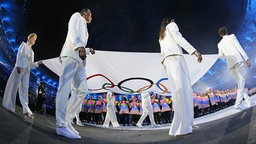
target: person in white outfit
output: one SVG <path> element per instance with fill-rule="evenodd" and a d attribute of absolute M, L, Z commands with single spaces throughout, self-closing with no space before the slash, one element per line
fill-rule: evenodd
<path fill-rule="evenodd" d="M 32 113 L 28 105 L 28 92 L 29 86 L 30 68 L 34 68 L 40 66 L 38 65 L 42 64 L 42 60 L 35 62 L 34 61 L 34 53 L 32 47 L 35 43 L 37 38 L 37 36 L 35 33 L 31 33 L 27 38 L 27 42 L 22 42 L 20 46 L 19 47 L 16 59 L 16 63 L 14 68 L 7 82 L 6 86 L 2 103 L 2 106 L 6 109 L 12 112 L 15 112 L 16 95 L 19 88 L 19 99 L 22 106 L 23 112 L 25 116 L 25 118 L 33 118 Z"/>
<path fill-rule="evenodd" d="M 86 126 L 81 122 L 79 114 L 81 112 L 81 108 L 79 111 L 78 109 L 76 113 L 75 114 L 76 121 L 76 125 L 81 126 L 81 127 Z M 80 106 L 82 107 L 82 102 Z"/>
<path fill-rule="evenodd" d="M 243 99 L 244 98 L 248 107 L 250 107 L 252 104 L 246 91 L 245 87 L 245 83 L 247 72 L 246 64 L 248 68 L 250 67 L 250 63 L 249 59 L 247 55 L 242 47 L 234 34 L 232 34 L 228 35 L 228 31 L 226 27 L 222 27 L 220 28 L 219 29 L 219 34 L 222 38 L 221 40 L 218 44 L 218 52 L 219 58 L 224 59 L 226 59 L 227 65 L 229 70 L 233 75 L 236 81 L 238 86 L 237 91 L 237 97 L 234 108 L 239 109 L 243 109 L 242 103 Z"/>
<path fill-rule="evenodd" d="M 178 27 L 174 20 L 170 18 L 164 18 L 161 25 L 160 32 L 159 40 L 161 51 L 163 58 L 162 63 L 165 67 L 167 74 L 168 78 L 168 82 L 170 82 L 170 88 L 172 95 L 174 114 L 173 120 L 169 131 L 169 135 L 174 136 L 187 134 L 192 133 L 193 121 L 194 115 L 192 90 L 190 78 L 187 66 L 183 55 L 182 48 L 186 51 L 191 55 L 196 55 L 198 62 L 202 62 L 202 57 L 200 53 L 185 39 L 179 31 Z"/>
<path fill-rule="evenodd" d="M 111 122 L 114 128 L 119 128 L 120 126 L 117 120 L 115 109 L 115 97 L 113 92 L 109 91 L 107 93 L 107 111 L 104 123 L 103 124 L 103 128 L 109 128 L 109 126 L 110 122 Z"/>
<path fill-rule="evenodd" d="M 73 119 L 76 118 L 76 124 L 79 126 L 84 126 L 84 125 L 81 121 L 79 115 L 82 109 L 82 102 L 86 95 L 85 93 L 89 90 L 87 89 L 82 92 L 78 92 L 83 90 L 80 88 L 81 89 L 77 88 L 79 89 L 74 88 L 73 83 L 71 86 L 72 88 L 71 97 L 68 102 L 67 111 L 67 121 L 68 123 L 72 123 L 73 125 Z M 79 96 L 78 97 L 78 93 L 82 94 L 84 95 Z M 87 88 L 86 86 L 85 88 Z"/>
<path fill-rule="evenodd" d="M 56 133 L 62 136 L 73 139 L 80 139 L 81 137 L 71 124 L 70 121 L 67 121 L 67 117 L 73 117 L 71 115 L 76 113 L 70 113 L 71 109 L 67 109 L 68 105 L 74 106 L 74 112 L 81 101 L 74 101 L 72 97 L 69 100 L 69 94 L 72 82 L 73 86 L 79 90 L 77 94 L 78 97 L 83 97 L 86 95 L 87 85 L 85 67 L 84 68 L 86 56 L 87 55 L 96 53 L 93 48 L 85 48 L 87 44 L 88 38 L 89 36 L 87 28 L 87 23 L 90 23 L 92 19 L 92 12 L 88 9 L 84 9 L 79 12 L 74 13 L 69 20 L 67 37 L 62 49 L 60 56 L 60 61 L 62 65 L 62 72 L 59 79 L 59 85 L 56 97 Z"/>
<path fill-rule="evenodd" d="M 157 125 L 156 124 L 154 118 L 152 105 L 151 104 L 151 98 L 150 96 L 151 92 L 144 92 L 146 93 L 141 93 L 142 106 L 143 112 L 141 116 L 136 125 L 141 128 L 142 128 L 142 124 L 144 120 L 147 116 L 148 115 L 150 120 L 151 126 L 154 127 L 159 126 Z"/>

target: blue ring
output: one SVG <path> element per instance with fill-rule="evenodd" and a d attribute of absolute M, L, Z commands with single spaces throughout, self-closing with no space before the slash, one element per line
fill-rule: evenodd
<path fill-rule="evenodd" d="M 161 79 L 156 82 L 156 86 L 161 90 L 164 91 L 160 86 L 159 84 L 161 81 L 168 80 L 168 78 L 163 78 Z"/>

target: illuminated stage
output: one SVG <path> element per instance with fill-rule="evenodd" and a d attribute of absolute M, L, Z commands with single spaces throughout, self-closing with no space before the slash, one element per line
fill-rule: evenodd
<path fill-rule="evenodd" d="M 46 116 L 36 113 L 34 114 L 35 118 L 32 120 L 25 120 L 21 115 L 21 108 L 17 105 L 15 114 L 8 112 L 1 107 L 0 110 L 1 115 L 0 120 L 1 124 L 0 128 L 1 132 L 0 136 L 1 144 L 20 143 L 18 144 L 27 143 L 46 143 L 48 144 L 53 143 L 55 144 L 62 143 L 125 143 L 175 143 L 190 144 L 195 143 L 199 144 L 232 143 L 246 143 L 251 144 L 256 143 L 256 108 L 255 106 L 242 111 L 236 110 L 232 106 L 214 113 L 201 117 L 195 119 L 195 124 L 199 127 L 193 130 L 193 133 L 188 135 L 175 137 L 168 135 L 170 124 L 161 126 L 157 128 L 153 128 L 146 126 L 141 129 L 133 126 L 121 126 L 121 129 L 105 129 L 100 126 L 91 125 L 87 125 L 83 127 L 73 126 L 79 131 L 82 138 L 81 140 L 73 140 L 58 136 L 55 132 L 55 117 L 51 116 Z M 255 95 L 251 97 L 256 102 L 256 97 Z"/>

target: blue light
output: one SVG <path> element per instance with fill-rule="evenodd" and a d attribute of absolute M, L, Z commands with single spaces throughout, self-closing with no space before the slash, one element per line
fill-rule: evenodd
<path fill-rule="evenodd" d="M 5 22 L 11 21 L 11 18 L 6 16 L 5 15 L 2 19 L 2 21 L 7 21 Z"/>
<path fill-rule="evenodd" d="M 250 37 L 248 36 L 247 36 L 246 35 L 245 39 L 251 42 L 254 40 Z"/>
<path fill-rule="evenodd" d="M 6 9 L 10 8 L 10 3 L 1 3 L 1 5 L 0 5 L 2 8 L 6 8 Z"/>
<path fill-rule="evenodd" d="M 5 31 L 7 33 L 13 33 L 15 31 L 11 28 L 6 28 Z"/>
<path fill-rule="evenodd" d="M 15 42 L 15 39 L 14 38 L 10 38 L 9 41 L 10 43 Z"/>
<path fill-rule="evenodd" d="M 47 76 L 42 76 L 42 79 L 45 79 L 46 77 Z"/>
<path fill-rule="evenodd" d="M 34 74 L 39 75 L 42 73 L 38 71 Z"/>
<path fill-rule="evenodd" d="M 19 47 L 17 46 L 15 47 L 13 47 L 13 49 L 15 52 L 18 51 Z"/>

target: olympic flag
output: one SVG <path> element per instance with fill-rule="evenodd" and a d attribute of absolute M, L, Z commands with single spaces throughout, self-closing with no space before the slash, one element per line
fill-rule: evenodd
<path fill-rule="evenodd" d="M 166 71 L 161 63 L 161 57 L 160 53 L 117 52 L 109 51 L 96 51 L 95 55 L 91 55 L 87 56 L 87 60 L 85 69 L 86 71 L 88 87 L 89 87 L 90 93 L 97 93 L 106 92 L 107 90 L 111 90 L 117 93 L 123 94 L 130 93 L 139 93 L 142 91 L 152 91 L 163 94 L 168 95 L 170 92 L 170 87 L 168 83 Z M 209 55 L 202 55 L 203 59 L 202 63 L 198 63 L 196 57 L 184 53 L 185 60 L 187 64 L 189 71 L 192 85 L 200 79 L 211 67 L 215 63 L 218 58 L 217 54 Z M 59 62 L 59 58 L 51 58 L 43 61 L 44 65 L 58 75 L 62 74 L 61 73 L 61 63 Z"/>

